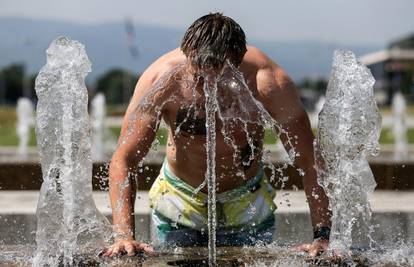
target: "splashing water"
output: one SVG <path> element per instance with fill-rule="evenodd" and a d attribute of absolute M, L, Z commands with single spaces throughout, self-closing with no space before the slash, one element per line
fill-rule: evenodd
<path fill-rule="evenodd" d="M 37 76 L 35 88 L 38 99 L 36 123 L 36 136 L 40 154 L 43 177 L 43 182 L 40 193 L 37 210 L 37 222 L 38 226 L 36 236 L 37 247 L 33 261 L 33 266 L 57 266 L 61 264 L 71 267 L 75 259 L 74 255 L 82 251 L 86 248 L 91 249 L 102 248 L 111 234 L 109 223 L 97 210 L 92 197 L 92 187 L 91 180 L 92 172 L 90 128 L 87 110 L 87 90 L 83 79 L 91 69 L 91 64 L 82 44 L 65 37 L 60 37 L 53 41 L 47 50 L 47 62 Z"/>
<path fill-rule="evenodd" d="M 205 100 L 207 137 L 206 140 L 207 164 L 206 177 L 208 189 L 208 250 L 209 266 L 216 266 L 216 169 L 216 118 L 216 114 L 218 110 L 217 101 L 217 82 L 214 77 L 207 76 L 204 85 Z"/>
<path fill-rule="evenodd" d="M 358 219 L 361 225 L 366 227 L 370 232 L 370 225 L 371 211 L 369 201 L 369 196 L 374 190 L 376 184 L 367 160 L 366 156 L 370 154 L 376 156 L 379 151 L 379 138 L 381 127 L 381 119 L 373 93 L 374 79 L 369 70 L 357 60 L 354 54 L 349 51 L 336 50 L 334 54 L 332 70 L 326 94 L 326 101 L 319 115 L 319 121 L 315 152 L 320 163 L 318 167 L 318 181 L 324 189 L 329 199 L 332 212 L 332 227 L 330 249 L 347 254 L 352 244 L 352 230 Z"/>
<path fill-rule="evenodd" d="M 288 134 L 270 115 L 259 101 L 254 97 L 241 72 L 228 61 L 220 73 L 212 74 L 201 73 L 200 77 L 189 76 L 186 72 L 186 64 L 180 64 L 161 76 L 135 108 L 129 119 L 128 127 L 125 137 L 132 136 L 134 121 L 144 119 L 149 115 L 157 118 L 154 129 L 156 131 L 162 117 L 162 110 L 169 103 L 182 108 L 188 108 L 182 121 L 171 132 L 173 140 L 177 138 L 181 128 L 191 117 L 196 118 L 198 113 L 202 112 L 201 105 L 205 107 L 206 121 L 206 169 L 204 181 L 192 192 L 197 193 L 207 185 L 208 195 L 208 209 L 209 265 L 214 267 L 216 258 L 215 234 L 217 225 L 216 202 L 216 189 L 217 178 L 216 170 L 224 166 L 218 166 L 216 156 L 216 138 L 223 138 L 226 145 L 233 150 L 233 162 L 236 166 L 228 166 L 232 169 L 242 169 L 256 160 L 271 169 L 270 181 L 274 180 L 277 175 L 283 175 L 283 170 L 293 163 L 297 155 L 293 149 L 294 145 Z M 269 128 L 273 130 L 276 135 L 284 134 L 286 138 L 285 145 L 291 148 L 289 152 L 289 162 L 284 164 L 280 168 L 276 168 L 270 161 L 271 151 L 264 151 L 262 142 L 256 143 L 255 139 L 263 139 L 264 129 Z M 240 146 L 247 143 L 249 147 L 247 156 L 243 158 L 241 164 L 237 163 L 242 152 Z M 180 89 L 175 90 L 174 93 L 169 93 L 169 88 L 174 87 L 172 84 L 178 85 Z M 235 175 L 242 179 L 246 179 L 244 171 L 240 171 Z M 202 89 L 203 93 L 201 97 L 197 89 L 203 80 Z M 286 178 L 282 177 L 282 187 Z M 185 93 L 179 90 L 191 90 Z M 121 140 L 120 145 L 127 141 Z M 144 153 L 138 150 L 137 154 Z M 194 139 L 193 135 L 188 139 Z"/>

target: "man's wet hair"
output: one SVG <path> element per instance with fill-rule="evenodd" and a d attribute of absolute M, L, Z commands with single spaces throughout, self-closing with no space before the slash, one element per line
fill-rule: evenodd
<path fill-rule="evenodd" d="M 181 49 L 194 66 L 204 69 L 221 69 L 226 61 L 227 59 L 233 64 L 237 66 L 240 64 L 246 51 L 247 51 L 245 34 L 240 25 L 230 18 L 220 13 L 211 13 L 197 19 L 187 30 L 181 42 Z"/>

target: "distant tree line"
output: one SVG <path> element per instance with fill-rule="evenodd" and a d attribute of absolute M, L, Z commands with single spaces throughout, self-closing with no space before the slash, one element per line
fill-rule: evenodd
<path fill-rule="evenodd" d="M 98 92 L 103 92 L 106 97 L 107 103 L 113 105 L 120 105 L 128 103 L 130 98 L 131 97 L 136 83 L 140 75 L 134 74 L 119 68 L 116 68 L 108 71 L 97 78 L 94 83 L 87 83 L 87 87 L 91 98 Z M 23 96 L 30 98 L 33 102 L 37 102 L 36 94 L 34 88 L 37 74 L 27 74 L 23 64 L 15 63 L 0 69 L 0 104 L 5 105 L 16 105 L 17 99 Z"/>
<path fill-rule="evenodd" d="M 112 69 L 102 75 L 97 79 L 96 84 L 96 92 L 101 92 L 105 94 L 108 104 L 112 104 L 117 105 L 128 103 L 133 93 L 136 84 L 138 79 L 139 79 L 139 75 L 134 75 L 124 70 L 120 69 Z"/>
<path fill-rule="evenodd" d="M 306 90 L 304 89 L 315 91 L 319 94 L 325 94 L 328 82 L 326 79 L 321 77 L 321 78 L 312 79 L 308 78 L 306 78 L 296 83 L 296 87 L 300 90 Z"/>
<path fill-rule="evenodd" d="M 32 99 L 35 94 L 33 88 L 35 76 L 33 75 L 25 76 L 25 69 L 23 64 L 12 64 L 0 70 L 0 104 L 15 104 L 18 98 L 24 95 Z"/>

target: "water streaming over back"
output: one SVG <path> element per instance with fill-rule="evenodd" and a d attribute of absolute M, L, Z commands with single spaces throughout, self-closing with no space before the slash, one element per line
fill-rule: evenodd
<path fill-rule="evenodd" d="M 91 65 L 82 44 L 64 37 L 60 37 L 52 42 L 47 51 L 47 63 L 41 70 L 37 77 L 35 87 L 38 98 L 36 124 L 36 134 L 38 147 L 40 154 L 43 177 L 43 182 L 40 193 L 37 210 L 37 225 L 36 240 L 37 248 L 33 262 L 33 266 L 57 266 L 61 263 L 65 266 L 72 266 L 75 260 L 74 255 L 92 249 L 103 249 L 111 233 L 109 225 L 105 217 L 99 213 L 95 206 L 92 196 L 92 170 L 90 125 L 87 110 L 88 96 L 84 78 L 91 69 Z"/>
<path fill-rule="evenodd" d="M 379 151 L 379 139 L 381 127 L 381 118 L 375 100 L 373 92 L 374 79 L 368 69 L 358 61 L 353 53 L 349 51 L 336 50 L 334 54 L 332 70 L 326 94 L 326 101 L 320 113 L 316 146 L 317 156 L 321 160 L 318 166 L 319 182 L 324 188 L 329 199 L 332 212 L 332 229 L 330 243 L 330 249 L 342 252 L 346 255 L 352 244 L 352 231 L 357 223 L 363 227 L 359 227 L 360 235 L 369 236 L 371 213 L 369 197 L 376 187 L 376 183 L 366 158 L 369 155 L 377 155 Z M 363 232 L 364 226 L 367 232 Z"/>

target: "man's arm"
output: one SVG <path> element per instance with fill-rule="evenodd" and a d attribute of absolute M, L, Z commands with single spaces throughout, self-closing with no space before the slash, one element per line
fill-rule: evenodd
<path fill-rule="evenodd" d="M 106 256 L 111 256 L 126 252 L 130 255 L 134 255 L 136 251 L 143 250 L 147 252 L 152 252 L 152 248 L 146 244 L 140 243 L 135 241 L 135 236 L 134 207 L 136 192 L 136 170 L 139 164 L 147 154 L 155 137 L 160 119 L 162 108 L 167 96 L 168 88 L 171 86 L 169 78 L 162 77 L 158 79 L 156 74 L 148 69 L 141 77 L 137 84 L 131 101 L 126 112 L 123 122 L 120 136 L 118 142 L 118 146 L 112 158 L 109 169 L 109 191 L 112 210 L 114 229 L 116 235 L 115 244 L 108 249 L 104 254 Z"/>
<path fill-rule="evenodd" d="M 268 60 L 258 72 L 257 77 L 258 97 L 270 114 L 282 129 L 279 133 L 281 140 L 287 151 L 289 151 L 293 148 L 296 154 L 294 161 L 294 166 L 304 172 L 303 183 L 311 214 L 312 224 L 315 231 L 321 227 L 330 227 L 331 221 L 330 222 L 331 214 L 328 208 L 329 203 L 326 195 L 323 189 L 317 182 L 317 175 L 314 165 L 315 165 L 313 144 L 314 138 L 308 117 L 301 103 L 293 82 L 282 69 L 268 59 Z"/>

